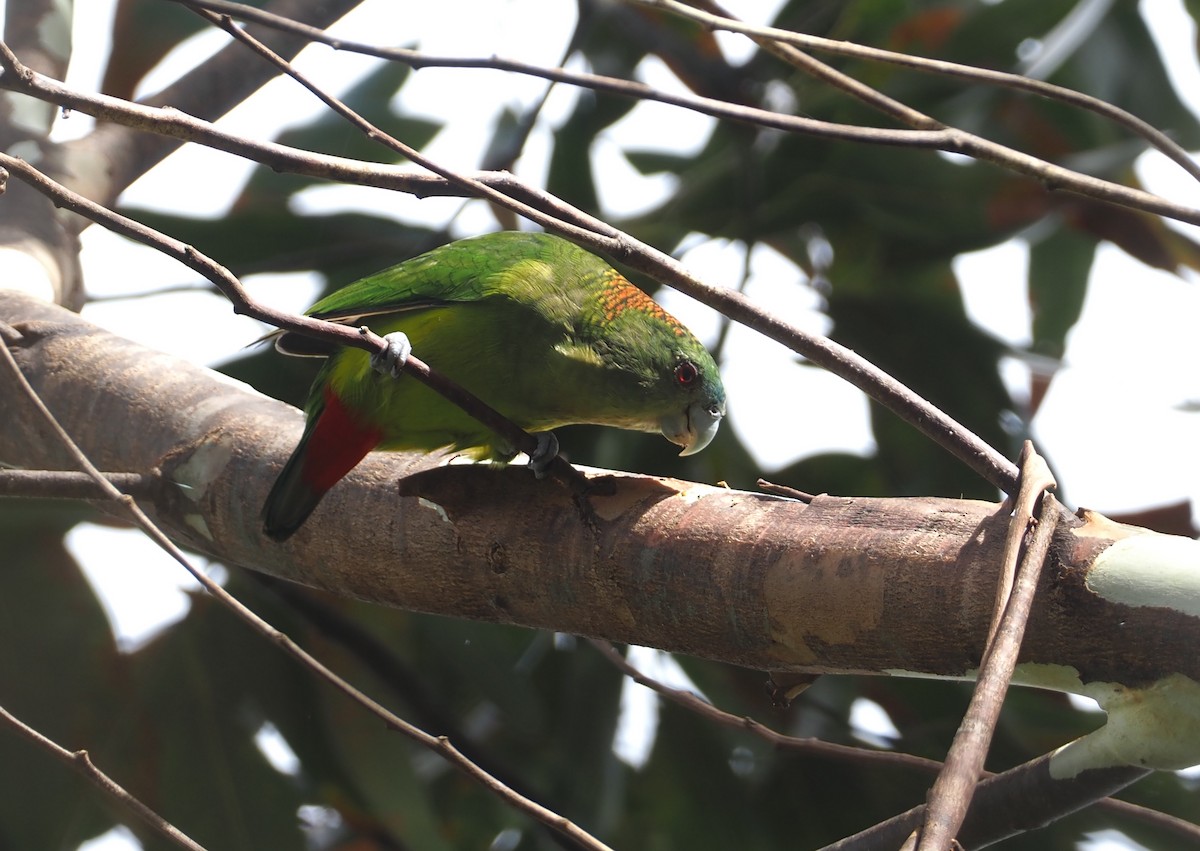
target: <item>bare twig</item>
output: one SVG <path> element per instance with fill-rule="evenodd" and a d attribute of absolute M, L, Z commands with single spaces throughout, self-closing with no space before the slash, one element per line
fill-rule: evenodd
<path fill-rule="evenodd" d="M 985 646 L 990 651 L 995 641 L 1001 623 L 1008 609 L 1011 597 L 1015 587 L 1018 564 L 1025 535 L 1037 524 L 1034 514 L 1045 491 L 1055 489 L 1057 484 L 1044 460 L 1035 450 L 1031 441 L 1025 440 L 1020 460 L 1021 475 L 1017 494 L 1005 504 L 1012 506 L 1012 515 L 1008 526 L 1000 578 L 997 583 L 993 614 Z"/>
<path fill-rule="evenodd" d="M 882 764 L 934 773 L 942 766 L 937 761 L 907 754 L 875 751 L 827 742 L 813 738 L 801 738 L 782 734 L 749 717 L 734 715 L 718 708 L 691 692 L 673 688 L 647 676 L 629 662 L 607 641 L 589 638 L 590 643 L 611 663 L 634 681 L 652 690 L 663 697 L 709 720 L 726 727 L 748 731 L 778 749 L 797 751 L 810 755 L 877 766 Z"/>
<path fill-rule="evenodd" d="M 743 34 L 762 44 L 784 44 L 832 54 L 893 64 L 928 73 L 933 73 L 1027 92 L 1097 113 L 1137 134 L 1200 180 L 1200 167 L 1173 139 L 1133 114 L 1100 99 L 1069 89 L 1015 74 L 890 51 L 768 27 L 751 26 L 738 21 L 714 3 L 698 0 L 697 4 L 709 9 L 708 13 L 673 0 L 629 0 L 690 19 L 711 30 L 724 30 Z M 670 96 L 635 82 L 597 75 L 571 72 L 560 68 L 547 68 L 501 57 L 457 57 L 432 55 L 409 49 L 384 47 L 331 36 L 324 31 L 271 12 L 228 0 L 171 0 L 187 6 L 204 9 L 298 34 L 336 49 L 402 62 L 412 68 L 443 67 L 491 69 L 533 76 L 620 95 L 670 103 L 710 114 L 703 105 L 708 99 Z M 945 125 L 834 71 L 835 77 L 820 76 L 880 108 L 885 113 L 915 128 L 927 130 L 945 129 Z"/>
<path fill-rule="evenodd" d="M 765 479 L 759 478 L 756 483 L 759 489 L 767 493 L 794 499 L 810 504 L 816 495 L 787 486 L 771 482 Z"/>
<path fill-rule="evenodd" d="M 770 27 L 748 25 L 736 19 L 711 0 L 697 0 L 693 5 L 709 10 L 705 11 L 675 0 L 627 0 L 643 5 L 662 9 L 694 21 L 710 30 L 722 30 L 743 34 L 769 49 L 769 44 L 783 44 L 835 55 L 896 65 L 920 71 L 1026 92 L 1096 113 L 1133 132 L 1176 163 L 1196 179 L 1200 181 L 1200 165 L 1177 143 L 1163 132 L 1129 112 L 1103 100 L 1077 91 L 1016 74 L 911 55 Z M 873 91 L 866 95 L 851 85 L 846 90 L 879 108 L 884 112 L 916 127 L 944 127 L 941 123 L 920 114 L 905 115 L 907 108 Z"/>
<path fill-rule="evenodd" d="M 204 847 L 193 840 L 117 783 L 94 764 L 86 750 L 69 751 L 12 715 L 0 705 L 0 720 L 26 739 L 44 751 L 81 774 L 106 794 L 119 806 L 134 815 L 163 837 L 178 847 L 195 851 L 205 851 Z M 7 357 L 12 358 L 5 345 L 0 344 Z"/>
<path fill-rule="evenodd" d="M 1022 453 L 1020 488 L 1010 523 L 993 624 L 994 640 L 989 639 L 970 704 L 947 755 L 945 766 L 930 791 L 924 822 L 914 843 L 918 851 L 948 851 L 966 816 L 1012 676 L 1040 574 L 1058 518 L 1056 501 L 1046 490 L 1056 485 L 1043 459 L 1034 450 L 1031 442 L 1026 441 Z M 1035 532 L 1014 579 L 1012 571 L 1026 531 L 1033 518 L 1033 509 L 1040 498 L 1042 505 Z"/>
<path fill-rule="evenodd" d="M 1200 212 L 1148 193 L 1058 166 L 975 135 L 945 125 L 807 57 L 803 67 L 918 130 L 860 127 L 783 114 L 694 95 L 664 93 L 639 82 L 549 68 L 499 57 L 487 58 L 436 56 L 402 48 L 388 48 L 332 37 L 321 30 L 228 0 L 172 0 L 181 4 L 295 32 L 338 49 L 399 61 L 415 69 L 430 67 L 480 68 L 519 73 L 622 96 L 662 102 L 716 117 L 785 131 L 863 143 L 940 150 L 976 158 L 1039 180 L 1048 187 L 1200 225 Z M 706 13 L 672 0 L 632 0 L 688 17 L 716 29 L 727 29 L 761 39 L 912 67 L 917 69 L 1027 91 L 1099 113 L 1145 138 L 1149 142 L 1200 180 L 1200 168 L 1172 139 L 1137 117 L 1099 99 L 1018 75 L 916 57 L 765 27 L 750 27 L 732 19 Z"/>
<path fill-rule="evenodd" d="M 1069 779 L 1054 778 L 1049 769 L 1050 755 L 1044 755 L 1019 766 L 991 776 L 978 785 L 961 837 L 963 844 L 972 848 L 983 847 L 1017 834 L 1043 827 L 1046 823 L 1095 803 L 1148 775 L 1149 769 L 1125 766 L 1088 771 Z M 926 806 L 921 805 L 826 846 L 820 851 L 871 851 L 899 848 L 924 816 Z"/>
<path fill-rule="evenodd" d="M 603 851 L 608 847 L 569 820 L 511 789 L 463 755 L 445 736 L 433 736 L 407 722 L 352 685 L 298 645 L 289 637 L 253 612 L 206 574 L 191 563 L 186 556 L 142 510 L 132 498 L 119 492 L 90 461 L 61 426 L 22 374 L 4 338 L 0 336 L 0 358 L 11 372 L 29 402 L 33 405 L 58 441 L 68 452 L 76 464 L 90 475 L 112 500 L 120 504 L 140 528 L 203 586 L 205 590 L 253 630 L 278 646 L 287 654 L 389 726 L 421 745 L 441 755 L 457 768 L 520 811 L 543 823 L 586 848 Z"/>
<path fill-rule="evenodd" d="M 50 499 L 105 499 L 109 495 L 90 476 L 82 472 L 0 469 L 0 497 L 12 497 Z M 101 475 L 122 492 L 138 498 L 152 498 L 161 485 L 161 479 L 155 474 L 121 473 L 106 472 Z"/>

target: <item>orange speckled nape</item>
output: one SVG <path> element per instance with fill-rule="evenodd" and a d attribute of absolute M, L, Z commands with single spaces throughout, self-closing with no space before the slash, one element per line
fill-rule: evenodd
<path fill-rule="evenodd" d="M 616 270 L 608 270 L 605 274 L 605 283 L 599 294 L 599 301 L 605 322 L 609 323 L 626 310 L 636 310 L 651 316 L 667 324 L 674 332 L 676 336 L 683 336 L 687 333 L 685 328 L 671 315 L 640 289 L 633 285 Z"/>

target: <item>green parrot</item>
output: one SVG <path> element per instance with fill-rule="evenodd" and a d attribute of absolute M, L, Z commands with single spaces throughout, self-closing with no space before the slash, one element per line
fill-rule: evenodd
<path fill-rule="evenodd" d="M 264 534 L 282 542 L 302 525 L 325 493 L 373 449 L 430 451 L 446 448 L 480 459 L 510 460 L 516 453 L 500 436 L 401 369 L 410 351 L 539 439 L 539 450 L 530 461 L 537 473 L 557 455 L 557 442 L 548 430 L 568 424 L 600 424 L 641 431 L 659 431 L 688 455 L 702 450 L 713 438 L 726 411 L 725 391 L 713 358 L 686 328 L 601 259 L 562 238 L 540 233 L 500 232 L 450 243 L 342 288 L 311 306 L 307 315 L 356 326 L 366 322 L 389 343 L 387 352 L 374 356 L 360 349 L 334 346 L 293 332 L 276 333 L 276 349 L 286 354 L 327 357 L 306 403 L 307 422 L 299 443 L 272 487 L 262 510 Z"/>

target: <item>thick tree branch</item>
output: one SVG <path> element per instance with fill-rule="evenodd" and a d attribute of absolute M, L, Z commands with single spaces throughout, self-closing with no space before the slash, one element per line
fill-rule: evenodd
<path fill-rule="evenodd" d="M 83 302 L 83 285 L 78 242 L 64 217 L 60 217 L 50 202 L 25 186 L 16 186 L 0 208 L 0 252 L 10 251 L 26 263 L 37 262 L 43 273 L 34 284 L 32 277 L 27 280 L 32 289 L 40 290 L 59 303 L 79 307 Z M 71 54 L 71 17 L 69 5 L 43 0 L 30 0 L 20 4 L 8 4 L 4 21 L 5 43 L 13 44 L 28 59 L 31 68 L 51 76 L 64 76 Z M 0 92 L 0 151 L 22 150 L 27 157 L 52 158 L 56 152 L 48 140 L 58 112 L 53 103 L 33 101 L 15 92 Z"/>

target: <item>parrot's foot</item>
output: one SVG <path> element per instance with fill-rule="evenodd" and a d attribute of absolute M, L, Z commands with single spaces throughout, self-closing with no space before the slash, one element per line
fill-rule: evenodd
<path fill-rule="evenodd" d="M 553 432 L 541 432 L 534 435 L 537 441 L 537 448 L 530 456 L 529 465 L 538 479 L 545 478 L 550 465 L 558 455 L 559 449 L 559 444 Z"/>
<path fill-rule="evenodd" d="M 407 335 L 402 332 L 387 333 L 383 338 L 387 345 L 385 349 L 370 356 L 370 365 L 375 371 L 393 378 L 399 378 L 412 351 L 412 346 Z"/>

